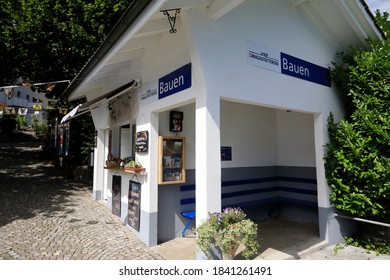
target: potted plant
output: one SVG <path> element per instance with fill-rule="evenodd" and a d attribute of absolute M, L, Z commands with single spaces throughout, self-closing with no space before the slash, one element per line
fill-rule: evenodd
<path fill-rule="evenodd" d="M 241 253 L 246 259 L 256 254 L 259 247 L 257 240 L 257 224 L 247 218 L 245 213 L 239 208 L 226 208 L 221 212 L 209 213 L 208 217 L 201 225 L 196 228 L 197 238 L 196 243 L 208 258 L 212 258 L 213 250 L 216 246 L 222 253 L 223 259 L 234 259 L 238 247 L 242 244 L 244 248 Z"/>
<path fill-rule="evenodd" d="M 140 172 L 145 171 L 145 168 L 144 168 L 139 164 L 133 160 L 131 160 L 131 161 L 125 164 L 124 166 L 125 170 L 130 171 L 136 172 Z"/>

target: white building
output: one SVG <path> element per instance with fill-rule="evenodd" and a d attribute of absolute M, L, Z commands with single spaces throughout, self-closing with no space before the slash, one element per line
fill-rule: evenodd
<path fill-rule="evenodd" d="M 40 122 L 46 122 L 46 118 L 47 114 L 46 111 L 48 104 L 48 100 L 43 92 L 35 92 L 31 90 L 30 86 L 15 86 L 14 88 L 10 87 L 2 88 L 2 91 L 0 93 L 0 114 L 18 114 L 24 116 L 27 120 L 27 124 L 30 124 L 32 119 L 36 119 Z M 12 93 L 7 93 L 12 89 Z"/>
<path fill-rule="evenodd" d="M 97 133 L 97 147 L 95 152 L 93 193 L 97 200 L 107 200 L 107 204 L 137 236 L 149 246 L 180 236 L 187 221 L 181 212 L 196 210 L 196 225 L 207 217 L 208 212 L 220 211 L 223 206 L 256 206 L 257 216 L 265 218 L 269 215 L 284 215 L 318 222 L 320 238 L 332 243 L 340 241 L 343 229 L 340 221 L 336 219 L 329 198 L 330 189 L 327 184 L 324 167 L 324 145 L 328 142 L 327 119 L 332 111 L 337 121 L 343 114 L 336 87 L 330 83 L 328 69 L 337 52 L 347 50 L 350 45 L 365 46 L 367 37 L 382 38 L 364 1 L 354 0 L 278 0 L 192 0 L 186 1 L 156 0 L 152 1 L 135 1 L 101 47 L 72 83 L 65 94 L 71 102 L 86 96 L 88 103 L 78 107 L 79 114 L 91 110 Z M 182 180 L 184 176 L 161 166 L 164 149 L 159 149 L 159 136 L 185 136 L 185 182 L 172 181 L 160 182 L 166 180 Z M 115 157 L 134 156 L 147 172 L 133 174 L 105 168 L 107 157 L 110 153 Z M 170 111 L 183 113 L 182 132 L 170 132 Z M 137 131 L 147 136 L 147 151 L 133 152 Z M 129 192 L 129 181 L 141 182 L 133 190 Z M 170 22 L 162 10 L 169 10 Z"/>

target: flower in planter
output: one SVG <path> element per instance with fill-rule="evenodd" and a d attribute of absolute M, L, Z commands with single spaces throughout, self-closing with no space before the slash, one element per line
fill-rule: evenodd
<path fill-rule="evenodd" d="M 244 248 L 241 253 L 247 259 L 257 253 L 259 246 L 257 239 L 257 224 L 247 218 L 245 213 L 239 208 L 226 208 L 221 212 L 209 213 L 208 218 L 201 225 L 196 228 L 197 238 L 196 242 L 200 249 L 204 252 L 207 257 L 211 257 L 212 246 L 216 246 L 221 250 L 223 255 L 227 256 L 230 255 L 233 259 L 240 244 L 244 244 Z"/>

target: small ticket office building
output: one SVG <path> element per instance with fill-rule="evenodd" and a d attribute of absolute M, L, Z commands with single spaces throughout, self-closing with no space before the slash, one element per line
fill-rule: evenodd
<path fill-rule="evenodd" d="M 208 212 L 219 211 L 226 206 L 255 207 L 259 218 L 266 218 L 271 215 L 280 215 L 318 222 L 319 237 L 332 243 L 338 242 L 342 234 L 342 225 L 334 217 L 324 170 L 324 146 L 327 142 L 327 119 L 331 111 L 338 120 L 344 113 L 337 94 L 337 89 L 330 81 L 328 69 L 337 52 L 346 51 L 350 45 L 365 46 L 366 37 L 380 38 L 380 34 L 364 1 L 354 0 L 326 1 L 263 0 L 195 1 L 169 1 L 135 1 L 99 50 L 72 83 L 65 94 L 73 101 L 86 96 L 88 102 L 80 106 L 76 114 L 91 111 L 97 133 L 97 145 L 95 153 L 93 193 L 96 200 L 107 200 L 107 206 L 144 242 L 150 246 L 181 236 L 188 220 L 180 214 L 185 211 L 196 211 L 196 217 L 185 233 L 207 218 Z M 144 170 L 131 173 L 105 163 L 112 158 L 134 157 Z"/>

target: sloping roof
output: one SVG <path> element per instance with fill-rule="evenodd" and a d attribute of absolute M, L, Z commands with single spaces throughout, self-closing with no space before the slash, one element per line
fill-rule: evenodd
<path fill-rule="evenodd" d="M 161 39 L 161 32 L 168 32 L 170 27 L 166 18 L 160 11 L 168 9 L 189 9 L 204 8 L 208 9 L 210 19 L 215 20 L 223 16 L 244 2 L 244 0 L 157 0 L 149 1 L 133 1 L 116 25 L 107 38 L 66 90 L 63 95 L 70 100 L 74 100 L 87 96 L 94 96 L 104 94 L 103 88 L 112 76 L 121 75 L 124 69 L 132 75 L 126 75 L 126 79 L 137 79 L 141 70 L 139 64 L 134 63 L 143 57 L 147 47 L 157 44 Z M 383 34 L 364 0 L 329 0 L 325 1 L 311 0 L 287 0 L 293 8 L 302 10 L 318 29 L 327 39 L 335 44 L 336 48 L 344 48 L 351 45 L 365 45 L 367 37 L 383 38 Z M 180 26 L 180 13 L 176 24 Z M 113 83 L 112 87 L 118 86 Z"/>
<path fill-rule="evenodd" d="M 374 23 L 379 32 L 381 33 L 382 39 L 386 39 L 386 35 L 384 31 L 382 30 L 377 21 L 375 17 L 372 13 L 370 9 L 365 0 L 360 0 L 360 1 L 364 7 L 367 13 L 371 19 Z"/>

